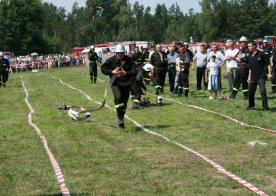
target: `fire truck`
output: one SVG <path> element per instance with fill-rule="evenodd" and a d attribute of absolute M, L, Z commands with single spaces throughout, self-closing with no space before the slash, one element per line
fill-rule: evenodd
<path fill-rule="evenodd" d="M 268 42 L 268 45 L 274 47 L 276 46 L 276 36 L 264 36 L 264 40 L 265 38 Z"/>

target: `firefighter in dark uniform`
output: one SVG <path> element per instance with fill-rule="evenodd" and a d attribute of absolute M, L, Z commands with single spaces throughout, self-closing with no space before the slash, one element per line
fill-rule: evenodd
<path fill-rule="evenodd" d="M 184 89 L 184 96 L 187 97 L 188 97 L 189 89 L 189 71 L 191 59 L 191 57 L 185 46 L 184 45 L 179 47 L 179 58 L 177 58 L 176 63 L 176 69 L 180 74 L 178 82 L 178 96 L 182 96 Z"/>
<path fill-rule="evenodd" d="M 272 47 L 268 45 L 268 42 L 265 38 L 263 41 L 263 51 L 267 59 L 267 61 L 270 67 L 272 68 L 272 66 L 270 62 L 271 62 L 271 59 L 273 51 Z M 271 83 L 272 93 L 275 93 L 272 91 L 275 91 L 276 90 L 275 87 L 276 89 L 276 85 L 272 83 L 273 78 L 272 77 Z M 275 90 L 272 90 L 274 89 L 275 89 Z"/>
<path fill-rule="evenodd" d="M 125 48 L 122 44 L 118 44 L 115 49 L 116 55 L 111 57 L 105 61 L 106 62 L 102 64 L 101 69 L 102 73 L 111 77 L 115 77 L 116 78 L 111 87 L 114 97 L 114 101 L 118 119 L 118 124 L 120 128 L 124 128 L 125 127 L 124 122 L 124 117 L 126 110 L 130 92 L 131 86 L 131 78 L 137 74 L 137 72 L 134 66 L 133 66 L 131 58 L 125 55 Z"/>
<path fill-rule="evenodd" d="M 269 111 L 268 104 L 267 95 L 265 86 L 267 77 L 267 72 L 269 80 L 271 77 L 271 70 L 269 64 L 265 55 L 263 52 L 257 50 L 257 43 L 255 42 L 251 42 L 253 43 L 249 43 L 248 47 L 250 51 L 250 54 L 248 58 L 249 67 L 249 71 L 248 82 L 250 83 L 249 94 L 249 103 L 246 109 L 248 110 L 254 107 L 255 105 L 255 94 L 257 87 L 257 85 L 259 85 L 260 93 L 262 97 L 262 103 L 263 111 Z"/>
<path fill-rule="evenodd" d="M 236 59 L 238 63 L 238 67 L 237 76 L 233 84 L 233 89 L 229 98 L 234 100 L 239 90 L 240 85 L 242 84 L 242 85 L 244 100 L 246 100 L 248 99 L 249 87 L 247 79 L 248 79 L 249 70 L 248 59 L 250 51 L 249 52 L 248 45 L 248 41 L 246 37 L 244 36 L 243 35 L 240 39 L 241 47 L 239 52 L 237 56 L 236 55 Z"/>
<path fill-rule="evenodd" d="M 155 72 L 156 93 L 156 95 L 162 95 L 163 93 L 165 82 L 166 75 L 167 71 L 167 62 L 166 55 L 161 50 L 161 46 L 162 45 L 158 44 L 156 46 L 156 51 L 151 55 L 150 60 L 150 64 L 154 66 Z"/>
<path fill-rule="evenodd" d="M 95 84 L 97 80 L 97 66 L 99 62 L 99 57 L 97 53 L 95 51 L 94 53 L 94 48 L 93 44 L 90 48 L 89 53 L 88 51 L 89 67 L 90 76 L 91 84 L 95 83 L 93 84 Z"/>
<path fill-rule="evenodd" d="M 144 46 L 143 48 L 142 57 L 143 65 L 149 64 L 150 62 L 150 52 L 148 48 L 148 46 Z M 150 78 L 148 74 L 144 76 L 143 80 L 145 81 L 146 85 L 149 85 L 150 83 Z"/>
<path fill-rule="evenodd" d="M 274 48 L 272 56 L 272 63 L 271 67 L 272 73 L 271 83 L 272 91 L 271 93 L 276 93 L 276 48 Z"/>
<path fill-rule="evenodd" d="M 132 56 L 132 62 L 134 65 L 137 71 L 137 75 L 133 77 L 133 83 L 132 81 L 131 91 L 133 103 L 131 108 L 134 109 L 139 109 L 139 103 L 140 105 L 142 91 L 145 92 L 146 90 L 146 88 L 144 84 L 143 83 L 143 75 L 144 77 L 143 70 L 143 56 L 138 47 L 135 48 L 135 52 Z"/>
<path fill-rule="evenodd" d="M 4 56 L 3 52 L 0 52 L 0 87 L 6 87 L 6 83 L 8 79 L 9 68 L 10 68 L 9 60 L 5 59 Z"/>

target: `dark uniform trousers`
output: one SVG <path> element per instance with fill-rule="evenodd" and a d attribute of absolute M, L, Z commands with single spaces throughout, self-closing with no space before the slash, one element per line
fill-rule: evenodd
<path fill-rule="evenodd" d="M 276 93 L 276 64 L 272 66 L 272 75 L 271 82 L 272 92 L 275 93 Z"/>
<path fill-rule="evenodd" d="M 156 95 L 160 95 L 163 94 L 163 91 L 165 83 L 166 73 L 167 72 L 166 68 L 156 68 L 155 70 L 155 74 L 156 90 Z"/>
<path fill-rule="evenodd" d="M 202 79 L 203 79 L 204 87 L 204 89 L 207 89 L 208 85 L 208 84 L 209 83 L 205 82 L 205 73 L 206 67 L 199 68 L 199 66 L 196 70 L 197 86 L 197 90 L 200 90 L 201 88 Z"/>
<path fill-rule="evenodd" d="M 179 89 L 178 94 L 181 95 L 183 94 L 183 90 L 184 90 L 184 94 L 187 98 L 189 91 L 189 69 L 185 69 L 185 70 L 180 72 L 179 85 L 178 84 L 179 88 L 178 86 Z"/>
<path fill-rule="evenodd" d="M 232 95 L 235 96 L 238 92 L 240 86 L 242 83 L 242 86 L 244 97 L 247 97 L 248 96 L 249 86 L 247 81 L 249 73 L 249 68 L 244 66 L 237 69 L 237 75 L 235 80 L 234 81 Z"/>
<path fill-rule="evenodd" d="M 174 85 L 176 74 L 176 67 L 175 66 L 171 66 L 170 68 L 169 66 L 169 73 L 168 71 L 169 80 L 170 88 L 170 92 L 172 92 L 173 94 L 174 90 Z"/>
<path fill-rule="evenodd" d="M 114 96 L 114 100 L 115 108 L 117 112 L 117 116 L 119 119 L 123 119 L 126 111 L 128 99 L 129 99 L 130 88 L 130 84 L 125 86 L 122 86 L 117 84 L 113 84 L 111 88 Z"/>
<path fill-rule="evenodd" d="M 252 81 L 250 82 L 249 93 L 249 107 L 254 107 L 255 105 L 255 94 L 257 87 L 257 85 L 259 85 L 260 93 L 262 97 L 262 105 L 263 109 L 268 109 L 267 92 L 266 94 L 265 82 L 267 82 L 263 79 L 259 79 L 258 81 Z"/>
<path fill-rule="evenodd" d="M 90 62 L 89 65 L 89 69 L 91 82 L 92 82 L 96 83 L 97 77 L 97 63 L 95 62 Z"/>
<path fill-rule="evenodd" d="M 2 86 L 3 83 L 5 85 L 8 79 L 8 74 L 9 74 L 7 70 L 6 72 L 6 68 L 0 68 L 0 85 Z"/>
<path fill-rule="evenodd" d="M 136 76 L 132 76 L 130 82 L 131 82 L 130 86 L 131 92 L 131 97 L 134 103 L 139 104 L 141 99 L 141 88 L 140 84 L 137 79 L 138 73 Z"/>

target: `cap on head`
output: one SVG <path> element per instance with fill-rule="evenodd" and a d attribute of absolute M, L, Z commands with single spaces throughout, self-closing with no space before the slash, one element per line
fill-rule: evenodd
<path fill-rule="evenodd" d="M 183 45 L 185 46 L 189 46 L 190 45 L 186 42 L 185 41 Z"/>
<path fill-rule="evenodd" d="M 118 53 L 123 53 L 121 52 L 125 53 L 125 48 L 123 44 L 118 44 L 117 46 L 116 44 L 115 52 Z"/>
<path fill-rule="evenodd" d="M 239 41 L 242 42 L 248 42 L 248 39 L 244 36 L 242 36 Z"/>

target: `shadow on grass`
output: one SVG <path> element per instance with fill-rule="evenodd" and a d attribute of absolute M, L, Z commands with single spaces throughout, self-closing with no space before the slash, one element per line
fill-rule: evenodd
<path fill-rule="evenodd" d="M 276 111 L 276 107 L 272 107 L 274 108 L 270 108 L 270 112 L 275 113 Z"/>
<path fill-rule="evenodd" d="M 70 193 L 70 196 L 89 196 L 92 194 L 90 193 Z M 43 194 L 40 196 L 63 196 L 62 193 L 58 193 L 56 194 Z"/>
<path fill-rule="evenodd" d="M 161 125 L 149 126 L 145 125 L 145 127 L 143 124 L 144 128 L 151 130 L 154 129 L 159 129 L 157 130 L 168 128 L 172 126 L 168 125 Z M 138 127 L 134 127 L 132 130 L 139 132 L 143 130 L 142 129 Z"/>

